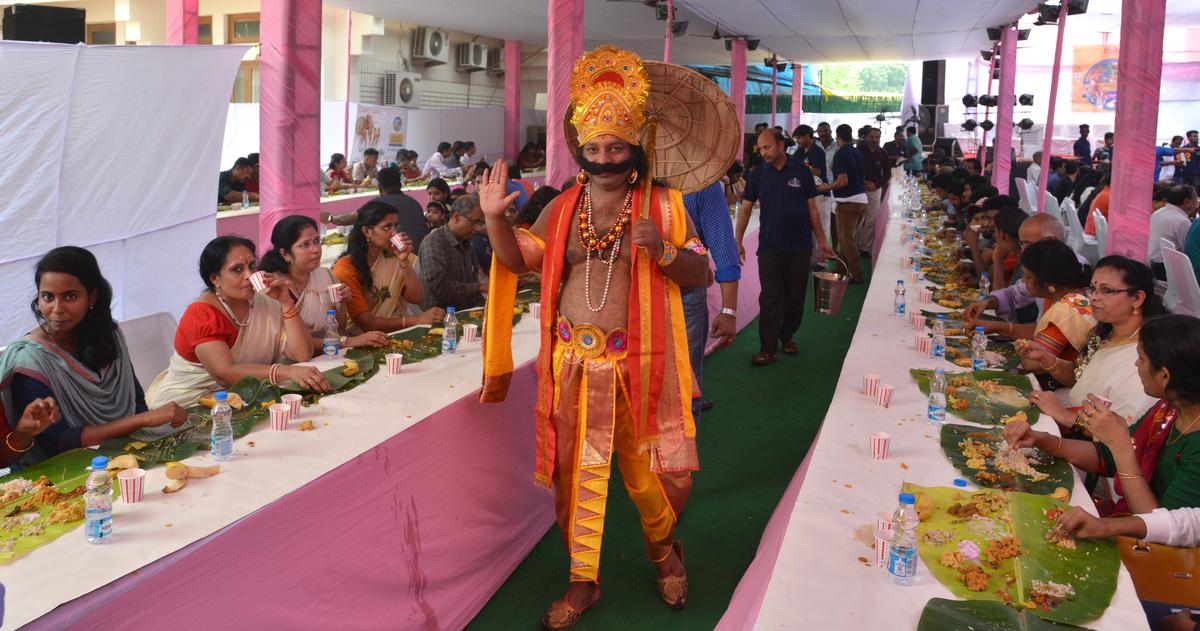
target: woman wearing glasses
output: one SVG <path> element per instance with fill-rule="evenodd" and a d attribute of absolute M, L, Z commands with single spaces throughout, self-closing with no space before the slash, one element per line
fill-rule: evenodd
<path fill-rule="evenodd" d="M 1124 418 L 1137 420 L 1153 405 L 1154 399 L 1145 392 L 1137 374 L 1138 342 L 1144 320 L 1164 315 L 1166 311 L 1155 291 L 1153 273 L 1146 265 L 1128 258 L 1114 255 L 1103 258 L 1098 262 L 1087 293 L 1093 316 L 1098 322 L 1080 355 L 1074 362 L 1046 360 L 1045 364 L 1056 381 L 1072 388 L 1060 398 L 1049 392 L 1035 393 L 1030 399 L 1062 426 L 1068 428 L 1075 424 L 1078 408 L 1083 405 L 1089 394 L 1100 396 L 1112 402 L 1112 411 Z"/>

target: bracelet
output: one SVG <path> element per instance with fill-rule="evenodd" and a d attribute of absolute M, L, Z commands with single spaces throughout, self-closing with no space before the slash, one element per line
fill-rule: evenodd
<path fill-rule="evenodd" d="M 279 364 L 272 364 L 269 369 L 268 380 L 269 384 L 274 385 L 278 385 L 277 378 L 277 372 L 279 368 Z"/>
<path fill-rule="evenodd" d="M 1143 479 L 1143 475 L 1140 472 L 1135 474 L 1130 474 L 1118 472 L 1117 475 L 1118 479 L 1127 479 L 1131 480 L 1136 479 Z"/>
<path fill-rule="evenodd" d="M 660 267 L 665 267 L 671 264 L 676 259 L 678 252 L 676 247 L 665 241 L 663 241 L 663 251 L 657 263 Z"/>
<path fill-rule="evenodd" d="M 685 242 L 684 248 L 690 250 L 699 255 L 704 256 L 708 255 L 708 250 L 698 237 L 694 237 Z"/>
<path fill-rule="evenodd" d="M 720 309 L 720 314 L 730 316 L 736 318 L 736 311 L 733 309 L 724 307 Z"/>
<path fill-rule="evenodd" d="M 1054 357 L 1054 361 L 1049 368 L 1042 364 L 1038 363 L 1042 369 L 1048 372 L 1053 371 L 1057 366 L 1060 360 L 1058 357 Z"/>
<path fill-rule="evenodd" d="M 5 438 L 4 443 L 9 449 L 15 453 L 23 453 L 27 452 L 32 449 L 35 443 L 31 440 L 30 444 L 23 449 L 19 449 L 15 447 L 11 444 L 10 440 L 14 432 L 10 432 Z"/>
<path fill-rule="evenodd" d="M 292 309 L 293 310 L 282 312 L 282 320 L 287 320 L 292 319 L 299 315 L 300 311 L 300 307 L 296 307 Z"/>

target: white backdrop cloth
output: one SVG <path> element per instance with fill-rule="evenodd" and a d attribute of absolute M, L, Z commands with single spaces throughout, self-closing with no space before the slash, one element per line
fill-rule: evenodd
<path fill-rule="evenodd" d="M 945 457 L 939 443 L 939 429 L 925 420 L 926 400 L 908 374 L 909 368 L 941 366 L 947 370 L 962 370 L 949 362 L 923 357 L 914 350 L 914 332 L 906 319 L 890 316 L 896 280 L 908 277 L 900 268 L 899 219 L 891 219 L 883 248 L 872 271 L 872 281 L 829 409 L 809 455 L 810 463 L 793 509 L 757 618 L 721 626 L 732 629 L 867 629 L 914 628 L 929 598 L 954 598 L 920 560 L 915 582 L 909 587 L 893 586 L 885 570 L 860 563 L 858 557 L 873 559 L 873 551 L 855 539 L 855 530 L 874 522 L 877 511 L 893 512 L 902 481 L 929 486 L 949 486 L 960 475 Z M 1090 629 L 1128 631 L 1147 628 L 1147 622 L 1128 572 L 1122 566 L 1113 600 L 1103 616 L 1084 625 Z M 895 386 L 891 409 L 882 409 L 860 391 L 864 373 L 879 374 L 883 383 Z M 872 460 L 868 436 L 877 430 L 892 435 L 888 460 Z M 1095 509 L 1077 473 L 1072 502 L 1094 513 Z M 919 305 L 914 287 L 908 290 L 908 307 L 944 311 L 943 307 Z M 1054 422 L 1043 415 L 1035 428 L 1055 432 Z M 948 422 L 966 423 L 949 416 Z M 893 198 L 892 208 L 900 208 Z"/>
<path fill-rule="evenodd" d="M 0 231 L 7 245 L 0 254 L 0 321 L 0 340 L 9 341 L 31 329 L 33 319 L 26 307 L 33 297 L 32 272 L 38 258 L 55 246 L 75 245 L 91 249 L 114 290 L 114 315 L 118 320 L 166 310 L 178 316 L 202 286 L 195 269 L 200 251 L 215 234 L 214 209 L 222 134 L 230 89 L 245 47 L 226 46 L 180 47 L 123 46 L 99 47 L 2 41 L 0 49 L 0 143 L 28 169 L 18 169 L 0 190 Z"/>

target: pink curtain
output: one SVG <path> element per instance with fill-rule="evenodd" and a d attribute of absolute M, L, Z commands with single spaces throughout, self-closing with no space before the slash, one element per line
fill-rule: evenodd
<path fill-rule="evenodd" d="M 667 16 L 664 40 L 664 52 L 663 59 L 664 63 L 671 63 L 671 47 L 673 34 L 674 12 L 674 4 L 673 0 L 667 0 L 666 6 L 667 8 Z"/>
<path fill-rule="evenodd" d="M 174 45 L 194 45 L 198 43 L 198 0 L 167 0 L 167 43 Z"/>
<path fill-rule="evenodd" d="M 743 133 L 739 135 L 739 139 L 744 137 L 745 127 L 746 98 L 747 60 L 747 42 L 743 39 L 737 38 L 732 40 L 730 83 L 730 93 L 737 115 L 740 129 Z M 745 159 L 744 152 L 739 158 Z"/>
<path fill-rule="evenodd" d="M 778 66 L 775 58 L 773 56 L 772 61 L 772 86 L 771 109 L 771 125 L 773 128 L 776 124 L 777 108 L 778 73 Z"/>
<path fill-rule="evenodd" d="M 1036 198 L 1030 204 L 1043 212 L 1048 183 L 1049 165 L 1051 154 L 1052 141 L 1059 82 L 1061 72 L 1060 68 L 1067 16 L 1066 2 L 1060 6 L 1056 44 L 1051 76 L 1051 87 L 1048 105 L 1048 111 L 1042 147 L 1042 158 L 1037 186 Z"/>
<path fill-rule="evenodd" d="M 1011 158 L 1014 98 L 1017 44 L 1017 30 L 1011 26 L 1003 30 L 1001 43 L 1000 80 L 997 111 L 996 134 L 994 144 L 994 161 L 992 183 L 1002 194 L 1009 194 L 1010 187 Z"/>
<path fill-rule="evenodd" d="M 548 0 L 548 51 L 547 78 L 548 82 L 547 127 L 547 181 L 551 186 L 558 187 L 566 180 L 575 176 L 578 171 L 564 137 L 564 118 L 570 106 L 570 77 L 575 62 L 582 54 L 583 38 L 584 6 L 582 0 Z"/>
<path fill-rule="evenodd" d="M 792 64 L 793 80 L 791 99 L 790 123 L 792 130 L 787 130 L 789 134 L 796 127 L 800 124 L 802 114 L 803 76 L 803 64 Z"/>
<path fill-rule="evenodd" d="M 515 163 L 521 148 L 520 135 L 521 83 L 521 43 L 517 40 L 505 40 L 504 92 L 505 96 L 504 125 L 504 151 L 505 159 L 511 163 Z"/>
<path fill-rule="evenodd" d="M 1121 72 L 1118 78 L 1115 130 L 1116 138 L 1112 172 L 1112 189 L 1109 211 L 1108 254 L 1119 254 L 1142 261 L 1146 260 L 1155 163 L 1154 140 L 1157 130 L 1165 16 L 1165 0 L 1123 0 L 1121 16 L 1120 63 Z"/>
<path fill-rule="evenodd" d="M 262 3 L 261 11 L 260 104 L 260 185 L 259 246 L 260 252 L 268 248 L 271 230 L 278 220 L 288 215 L 303 214 L 318 219 L 321 158 L 319 154 L 320 118 L 321 0 L 276 0 Z"/>

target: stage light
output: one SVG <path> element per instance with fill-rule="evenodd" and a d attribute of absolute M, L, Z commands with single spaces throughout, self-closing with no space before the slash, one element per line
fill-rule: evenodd
<path fill-rule="evenodd" d="M 989 120 L 984 120 L 983 122 L 979 123 L 979 127 L 983 129 L 986 133 L 995 127 L 993 122 Z"/>
<path fill-rule="evenodd" d="M 985 61 L 991 61 L 995 52 L 991 50 L 980 50 L 981 58 Z"/>
<path fill-rule="evenodd" d="M 974 95 L 968 94 L 962 98 L 963 105 L 967 108 L 973 108 L 977 106 L 978 102 L 977 98 Z"/>
<path fill-rule="evenodd" d="M 985 107 L 996 107 L 998 103 L 998 98 L 993 95 L 982 95 L 978 97 L 978 105 Z"/>
<path fill-rule="evenodd" d="M 1051 5 L 1047 3 L 1041 3 L 1037 6 L 1038 16 L 1039 16 L 1034 25 L 1057 24 L 1060 8 L 1058 5 Z"/>
<path fill-rule="evenodd" d="M 1017 127 L 1024 131 L 1028 131 L 1033 128 L 1035 122 L 1028 118 L 1024 118 L 1017 123 Z"/>
<path fill-rule="evenodd" d="M 1017 99 L 1018 103 L 1023 106 L 1032 106 L 1034 103 L 1034 95 L 1025 93 L 1027 94 L 1021 94 Z"/>
<path fill-rule="evenodd" d="M 1018 37 L 1017 36 L 1018 41 L 1026 41 L 1029 37 L 1032 29 L 1019 29 L 1017 33 Z"/>
<path fill-rule="evenodd" d="M 972 132 L 978 127 L 978 123 L 973 119 L 969 119 L 961 125 L 961 129 L 968 132 Z"/>
<path fill-rule="evenodd" d="M 758 48 L 760 41 L 759 39 L 747 39 L 747 47 L 749 51 L 754 51 Z"/>
<path fill-rule="evenodd" d="M 1002 33 L 1002 29 L 999 27 L 988 27 L 986 30 L 988 38 L 992 41 L 996 42 L 1000 41 Z"/>
<path fill-rule="evenodd" d="M 687 32 L 689 21 L 672 21 L 672 34 L 676 37 L 683 37 Z"/>
<path fill-rule="evenodd" d="M 1089 0 L 1070 0 L 1068 4 L 1068 15 L 1077 15 L 1085 13 L 1088 8 Z"/>
<path fill-rule="evenodd" d="M 721 34 L 719 30 L 719 27 L 715 27 L 714 30 L 713 34 L 711 35 L 711 39 L 715 41 L 721 39 Z"/>

